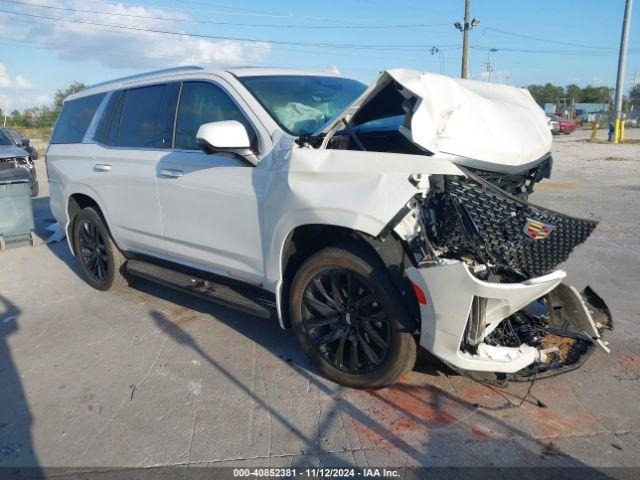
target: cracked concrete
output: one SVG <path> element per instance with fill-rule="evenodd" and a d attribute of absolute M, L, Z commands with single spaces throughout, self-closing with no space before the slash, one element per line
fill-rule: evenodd
<path fill-rule="evenodd" d="M 610 336 L 612 355 L 597 350 L 579 371 L 536 382 L 521 408 L 505 408 L 520 401 L 529 384 L 512 384 L 506 389 L 491 389 L 454 374 L 437 361 L 426 358 L 394 387 L 375 391 L 359 391 L 340 387 L 320 377 L 300 351 L 292 334 L 280 330 L 276 321 L 256 318 L 145 282 L 115 293 L 96 292 L 84 283 L 65 243 L 10 250 L 0 256 L 0 449 L 13 445 L 0 455 L 0 466 L 62 467 L 74 471 L 94 468 L 171 466 L 183 469 L 207 465 L 260 466 L 356 465 L 361 466 L 586 466 L 591 467 L 640 466 L 640 409 L 640 334 L 637 288 L 640 273 L 640 201 L 637 190 L 640 167 L 640 145 L 591 145 L 580 141 L 584 132 L 556 139 L 553 178 L 543 183 L 531 201 L 572 214 L 601 220 L 601 225 L 588 242 L 577 250 L 566 266 L 570 282 L 580 288 L 589 283 L 610 304 L 616 329 Z M 38 234 L 44 237 L 49 216 L 46 184 L 41 185 L 42 196 L 35 200 Z M 47 178 L 39 160 L 40 178 Z"/>

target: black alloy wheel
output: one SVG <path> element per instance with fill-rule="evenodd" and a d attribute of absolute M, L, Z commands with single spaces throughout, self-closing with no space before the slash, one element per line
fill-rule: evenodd
<path fill-rule="evenodd" d="M 87 271 L 95 280 L 102 281 L 106 278 L 108 270 L 108 257 L 105 242 L 97 226 L 92 222 L 88 220 L 83 220 L 79 227 L 79 253 L 81 260 Z"/>
<path fill-rule="evenodd" d="M 344 269 L 331 269 L 318 273 L 307 285 L 303 293 L 304 310 L 302 323 L 311 342 L 323 359 L 339 370 L 352 374 L 360 374 L 370 372 L 385 361 L 390 345 L 391 329 L 387 314 L 383 309 L 373 290 L 364 278 L 352 271 Z"/>

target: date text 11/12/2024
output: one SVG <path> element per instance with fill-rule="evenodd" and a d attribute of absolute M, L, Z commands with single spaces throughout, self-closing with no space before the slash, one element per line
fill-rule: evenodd
<path fill-rule="evenodd" d="M 233 470 L 233 478 L 294 478 L 298 477 L 303 478 L 345 478 L 349 477 L 378 478 L 396 478 L 401 476 L 400 469 L 376 468 L 321 468 L 306 468 L 302 469 L 290 468 L 239 468 Z"/>

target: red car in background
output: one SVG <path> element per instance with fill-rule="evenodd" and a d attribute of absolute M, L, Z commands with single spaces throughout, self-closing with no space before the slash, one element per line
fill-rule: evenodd
<path fill-rule="evenodd" d="M 568 134 L 576 130 L 576 124 L 574 121 L 562 118 L 555 114 L 548 114 L 547 116 L 551 118 L 552 121 L 558 122 L 559 126 L 559 133 Z"/>

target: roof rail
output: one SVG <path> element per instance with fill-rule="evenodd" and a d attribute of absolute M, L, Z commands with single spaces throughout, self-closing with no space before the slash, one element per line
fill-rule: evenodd
<path fill-rule="evenodd" d="M 86 87 L 85 90 L 109 84 L 137 79 L 161 74 L 193 70 L 203 70 L 204 68 L 200 66 L 180 66 L 176 67 L 172 67 L 133 75 L 119 78 L 91 85 Z"/>

